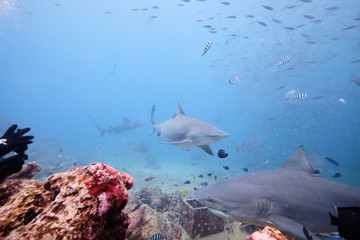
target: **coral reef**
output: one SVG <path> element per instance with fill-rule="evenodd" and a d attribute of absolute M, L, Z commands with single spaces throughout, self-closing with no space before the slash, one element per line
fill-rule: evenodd
<path fill-rule="evenodd" d="M 153 234 L 160 233 L 166 237 L 166 239 L 178 239 L 177 236 L 182 229 L 180 222 L 180 216 L 182 209 L 181 210 L 180 200 L 183 195 L 179 192 L 175 192 L 171 194 L 163 194 L 159 188 L 143 187 L 131 195 L 128 204 L 124 210 L 128 214 L 131 219 L 131 223 L 128 229 L 126 239 L 129 240 L 148 239 Z"/>
<path fill-rule="evenodd" d="M 94 163 L 88 166 L 71 169 L 63 173 L 57 173 L 47 178 L 44 183 L 35 180 L 21 179 L 9 179 L 4 184 L 0 184 L 0 239 L 11 239 L 125 239 L 126 231 L 130 221 L 128 215 L 122 211 L 128 201 L 128 191 L 133 185 L 132 177 L 124 173 L 117 173 L 115 169 L 100 163 Z"/>
<path fill-rule="evenodd" d="M 287 239 L 279 230 L 266 226 L 264 229 L 257 231 L 251 234 L 250 238 L 246 239 L 249 240 L 287 240 Z"/>
<path fill-rule="evenodd" d="M 6 179 L 22 179 L 20 178 L 30 179 L 36 175 L 41 169 L 41 168 L 37 163 L 33 161 L 26 164 L 22 167 L 21 171 L 13 174 L 7 177 Z"/>

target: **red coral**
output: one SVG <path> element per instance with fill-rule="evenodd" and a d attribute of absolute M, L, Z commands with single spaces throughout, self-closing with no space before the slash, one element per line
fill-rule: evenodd
<path fill-rule="evenodd" d="M 133 176 L 132 178 L 129 174 L 121 172 L 120 174 L 119 172 L 119 174 L 121 178 L 125 184 L 125 186 L 127 189 L 127 190 L 131 189 L 134 183 L 133 180 Z"/>
<path fill-rule="evenodd" d="M 123 187 L 124 185 L 122 180 L 115 169 L 111 167 L 101 163 L 93 163 L 86 168 L 84 172 L 83 179 L 84 183 L 88 190 L 89 194 L 96 198 L 100 201 L 99 205 L 100 209 L 99 214 L 101 215 L 107 211 L 109 206 L 114 206 L 122 208 L 125 206 L 128 200 L 128 195 L 127 190 Z M 127 182 L 123 181 L 125 182 L 125 187 Z"/>

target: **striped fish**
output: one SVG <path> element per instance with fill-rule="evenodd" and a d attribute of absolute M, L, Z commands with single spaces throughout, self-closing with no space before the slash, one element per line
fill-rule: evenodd
<path fill-rule="evenodd" d="M 285 64 L 290 60 L 290 56 L 288 55 L 284 57 L 280 62 L 275 65 L 277 66 L 284 65 Z"/>
<path fill-rule="evenodd" d="M 202 55 L 200 56 L 202 56 L 209 50 L 212 45 L 213 40 L 211 39 L 207 42 Z"/>
<path fill-rule="evenodd" d="M 234 84 L 238 82 L 240 82 L 238 81 L 242 78 L 239 76 L 233 76 L 235 77 L 231 77 L 229 81 L 230 84 Z"/>
<path fill-rule="evenodd" d="M 150 238 L 149 240 L 161 240 L 166 238 L 162 235 L 157 233 L 158 234 L 153 234 Z"/>
<path fill-rule="evenodd" d="M 292 100 L 299 100 L 304 99 L 308 97 L 306 93 L 300 93 L 298 94 L 293 97 L 292 96 Z"/>

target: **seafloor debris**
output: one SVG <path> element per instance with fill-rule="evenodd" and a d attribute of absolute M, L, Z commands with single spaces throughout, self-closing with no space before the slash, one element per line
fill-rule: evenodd
<path fill-rule="evenodd" d="M 126 231 L 130 221 L 127 214 L 122 211 L 128 200 L 128 191 L 133 185 L 132 177 L 127 174 L 119 173 L 111 167 L 100 163 L 94 163 L 89 166 L 74 168 L 62 173 L 57 173 L 51 176 L 43 183 L 39 181 L 26 179 L 9 179 L 4 183 L 0 185 L 0 238 L 5 240 L 10 239 L 125 239 Z"/>

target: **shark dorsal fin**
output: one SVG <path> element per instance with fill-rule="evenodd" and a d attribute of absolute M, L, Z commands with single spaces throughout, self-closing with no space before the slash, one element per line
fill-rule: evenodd
<path fill-rule="evenodd" d="M 185 114 L 182 109 L 179 103 L 178 102 L 178 106 L 175 113 L 173 117 L 174 118 L 178 116 L 185 116 Z"/>
<path fill-rule="evenodd" d="M 304 150 L 304 146 L 301 145 L 295 150 L 282 166 L 281 168 L 286 169 L 296 169 L 302 171 L 308 172 L 309 173 L 313 173 L 314 170 L 313 169 L 308 159 Z"/>
<path fill-rule="evenodd" d="M 125 122 L 125 123 L 130 121 L 127 117 L 123 117 L 123 122 Z"/>

